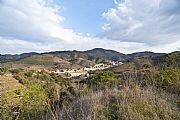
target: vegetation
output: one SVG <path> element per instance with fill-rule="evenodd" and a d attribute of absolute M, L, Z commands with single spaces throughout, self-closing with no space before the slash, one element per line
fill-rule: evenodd
<path fill-rule="evenodd" d="M 95 71 L 91 71 L 86 77 L 72 78 L 73 79 L 65 78 L 58 74 L 48 72 L 44 70 L 39 71 L 35 70 L 14 68 L 9 69 L 5 67 L 0 67 L 0 79 L 16 79 L 16 82 L 19 82 L 17 87 L 10 87 L 7 89 L 3 86 L 4 82 L 9 82 L 5 80 L 0 84 L 2 88 L 0 100 L 0 119 L 5 120 L 18 120 L 35 119 L 42 120 L 40 119 L 49 120 L 88 120 L 86 119 L 95 120 L 180 120 L 180 103 L 179 99 L 180 87 L 180 69 L 179 62 L 180 58 L 179 53 L 172 53 L 160 57 L 150 58 L 139 58 L 128 62 L 123 65 L 107 70 Z M 70 56 L 75 57 L 74 53 Z M 85 57 L 83 54 L 81 57 Z"/>
<path fill-rule="evenodd" d="M 115 76 L 113 72 L 109 71 L 97 71 L 90 73 L 94 75 L 90 76 L 90 78 L 92 82 L 90 82 L 94 85 L 98 85 L 97 86 L 103 85 L 104 86 L 109 85 L 114 82 L 117 81 L 117 77 Z"/>
<path fill-rule="evenodd" d="M 65 107 L 56 114 L 57 115 L 57 119 L 73 119 L 78 120 L 78 119 L 82 120 L 86 119 L 97 120 L 151 120 L 178 120 L 180 116 L 178 111 L 175 105 L 173 105 L 173 101 L 170 100 L 172 100 L 174 96 L 171 96 L 163 93 L 159 93 L 158 94 L 157 89 L 147 88 L 149 89 L 142 89 L 141 87 L 134 85 L 136 86 L 126 86 L 121 89 L 122 90 L 113 89 L 109 89 L 101 91 L 91 92 L 81 97 L 75 102 L 73 102 L 70 106 L 66 107 Z"/>
<path fill-rule="evenodd" d="M 0 75 L 4 75 L 7 71 L 8 69 L 4 67 L 0 67 Z"/>
<path fill-rule="evenodd" d="M 13 91 L 6 91 L 2 93 L 0 110 L 1 110 L 2 119 L 21 119 L 25 119 L 29 116 L 33 117 L 35 116 L 37 117 L 40 112 L 44 110 L 45 110 L 45 101 L 47 97 L 46 93 L 45 92 L 42 88 L 38 83 L 31 83 L 27 82 L 25 86 Z"/>

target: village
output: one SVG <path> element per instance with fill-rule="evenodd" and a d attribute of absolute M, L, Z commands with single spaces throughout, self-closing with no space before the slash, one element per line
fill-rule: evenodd
<path fill-rule="evenodd" d="M 94 66 L 80 68 L 78 69 L 64 69 L 62 70 L 56 69 L 56 71 L 52 71 L 52 73 L 62 74 L 60 75 L 64 76 L 64 75 L 69 78 L 80 76 L 83 75 L 88 75 L 88 72 L 91 71 L 102 70 L 116 66 L 124 64 L 121 62 L 113 62 L 115 61 L 111 62 L 111 64 L 107 64 L 101 63 L 93 65 Z"/>

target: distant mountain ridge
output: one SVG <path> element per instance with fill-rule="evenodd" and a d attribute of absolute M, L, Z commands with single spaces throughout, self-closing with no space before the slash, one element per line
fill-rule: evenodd
<path fill-rule="evenodd" d="M 33 55 L 37 55 L 40 53 L 30 52 L 32 53 L 27 53 L 19 54 L 19 55 L 17 54 L 13 55 L 9 54 L 1 55 L 0 53 L 0 62 L 14 61 L 17 60 L 21 59 L 32 56 Z"/>
<path fill-rule="evenodd" d="M 111 50 L 107 50 L 100 48 L 97 48 L 83 52 L 86 54 L 90 56 L 95 56 L 106 59 L 114 61 L 122 61 L 126 59 L 127 58 L 125 54 L 117 52 L 118 51 Z"/>
<path fill-rule="evenodd" d="M 123 61 L 130 60 L 141 57 L 151 57 L 160 56 L 164 54 L 165 53 L 155 53 L 147 51 L 143 52 L 138 52 L 130 54 L 125 54 L 112 50 L 108 50 L 101 48 L 93 48 L 95 49 L 84 51 L 75 51 L 77 50 L 69 51 L 56 51 L 52 52 L 38 53 L 33 52 L 29 53 L 25 53 L 18 55 L 11 55 L 9 54 L 5 55 L 1 55 L 0 53 L 0 62 L 8 62 L 20 60 L 25 58 L 30 57 L 34 55 L 47 55 L 45 54 L 56 56 L 69 61 L 74 62 L 79 61 L 79 57 L 80 58 L 87 61 L 92 61 L 96 63 L 111 61 Z"/>
<path fill-rule="evenodd" d="M 160 56 L 166 54 L 164 53 L 156 53 L 148 51 L 143 51 L 145 52 L 138 52 L 130 54 L 128 54 L 126 55 L 130 58 L 127 59 L 134 59 L 144 57 L 155 57 Z"/>

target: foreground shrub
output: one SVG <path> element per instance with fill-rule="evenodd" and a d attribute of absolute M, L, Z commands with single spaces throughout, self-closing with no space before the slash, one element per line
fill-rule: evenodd
<path fill-rule="evenodd" d="M 104 88 L 112 86 L 113 86 L 114 88 L 115 84 L 122 83 L 122 81 L 117 78 L 117 77 L 113 72 L 109 71 L 96 71 L 92 73 L 90 74 L 92 74 L 89 78 L 91 82 L 90 81 L 91 87 L 92 87 L 100 89 L 100 88 Z"/>
<path fill-rule="evenodd" d="M 10 72 L 14 75 L 16 75 L 22 72 L 24 70 L 20 68 L 16 69 L 12 69 L 8 71 Z"/>
<path fill-rule="evenodd" d="M 92 92 L 86 95 L 81 97 L 79 100 L 75 101 L 67 107 L 64 107 L 61 111 L 57 111 L 55 115 L 57 119 L 61 119 L 66 120 L 72 119 L 76 120 L 80 119 L 87 120 L 89 119 L 94 120 L 177 120 L 180 118 L 178 109 L 174 105 L 172 100 L 171 102 L 171 96 L 167 95 L 167 94 L 155 92 L 152 88 L 146 89 L 142 89 L 138 86 L 133 86 L 135 87 L 125 87 L 121 90 L 118 90 L 114 89 L 102 91 Z"/>
<path fill-rule="evenodd" d="M 2 115 L 2 117 L 3 120 L 10 119 L 18 119 L 23 120 L 21 119 L 26 119 L 29 117 L 34 117 L 38 118 L 38 114 L 39 116 L 46 108 L 46 102 L 47 96 L 45 92 L 42 88 L 38 83 L 26 83 L 26 85 L 19 89 L 14 91 L 7 91 L 3 93 L 2 92 L 2 96 L 0 100 L 2 104 L 0 105 L 0 109 L 1 113 L 0 120 Z"/>
<path fill-rule="evenodd" d="M 150 72 L 146 72 L 144 75 L 144 78 L 142 82 L 142 85 L 152 85 L 158 88 L 163 88 L 161 89 L 168 90 L 170 92 L 176 93 L 180 93 L 180 69 L 179 69 L 174 68 L 174 69 L 157 70 L 155 70 Z"/>
<path fill-rule="evenodd" d="M 8 69 L 4 67 L 0 67 L 0 75 L 4 75 L 7 71 Z"/>

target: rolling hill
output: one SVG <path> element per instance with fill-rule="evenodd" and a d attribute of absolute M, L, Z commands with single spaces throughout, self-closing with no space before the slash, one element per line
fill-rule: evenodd
<path fill-rule="evenodd" d="M 91 66 L 97 63 L 109 63 L 112 61 L 123 61 L 123 62 L 131 60 L 138 58 L 145 57 L 152 57 L 164 55 L 162 53 L 144 52 L 135 53 L 131 54 L 126 54 L 120 53 L 116 51 L 112 50 L 108 50 L 100 48 L 96 48 L 91 50 L 85 51 L 75 51 L 77 50 L 71 51 L 58 51 L 42 53 L 33 53 L 35 52 L 29 53 L 25 53 L 18 55 L 12 55 L 6 54 L 8 55 L 0 55 L 0 63 L 5 64 L 11 64 L 11 67 L 15 66 L 16 67 L 27 67 L 35 65 L 36 66 L 41 66 L 43 67 L 65 69 L 65 68 L 69 69 L 70 68 L 74 68 L 86 67 Z"/>

